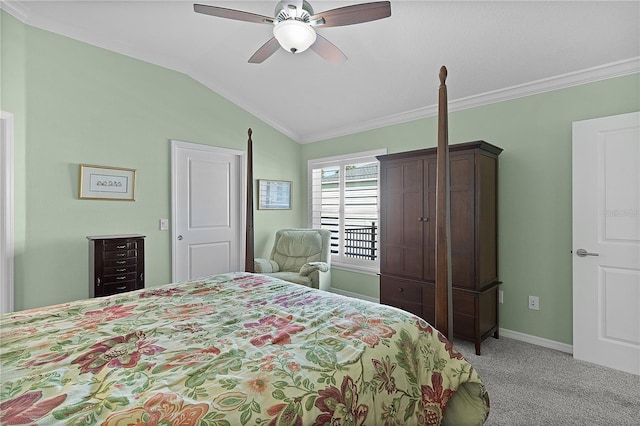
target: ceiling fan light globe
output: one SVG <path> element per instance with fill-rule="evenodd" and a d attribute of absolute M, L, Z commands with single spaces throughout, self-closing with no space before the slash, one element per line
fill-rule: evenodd
<path fill-rule="evenodd" d="M 279 44 L 286 50 L 293 53 L 300 53 L 308 49 L 316 40 L 316 32 L 310 25 L 304 22 L 296 20 L 286 20 L 278 23 L 274 26 L 273 33 L 274 37 L 278 40 Z"/>

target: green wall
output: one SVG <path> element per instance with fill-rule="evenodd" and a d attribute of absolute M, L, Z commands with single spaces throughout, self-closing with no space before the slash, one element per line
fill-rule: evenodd
<path fill-rule="evenodd" d="M 159 230 L 159 218 L 171 218 L 170 169 L 170 140 L 174 139 L 242 150 L 246 150 L 247 128 L 254 129 L 254 177 L 300 181 L 300 145 L 187 76 L 176 72 L 25 25 L 2 11 L 1 20 L 2 50 L 2 88 L 1 109 L 14 114 L 16 159 L 15 172 L 16 212 L 15 306 L 17 310 L 88 297 L 87 235 L 137 232 L 147 235 L 146 256 L 146 280 L 148 287 L 171 282 L 171 233 Z M 137 200 L 132 202 L 78 199 L 78 168 L 81 163 L 133 168 L 137 170 Z M 256 254 L 264 256 L 270 249 L 270 239 L 279 227 L 300 226 L 300 185 L 294 185 L 294 208 L 289 211 L 255 211 Z"/>
<path fill-rule="evenodd" d="M 500 158 L 499 183 L 499 277 L 503 283 L 504 302 L 500 307 L 500 327 L 568 344 L 572 344 L 572 265 L 571 154 L 572 122 L 640 110 L 640 76 L 636 74 L 456 112 L 449 114 L 449 142 L 456 143 L 481 139 L 503 148 Z M 302 166 L 304 170 L 308 159 L 387 147 L 389 153 L 437 146 L 437 118 L 433 117 L 302 146 Z M 332 274 L 332 285 L 344 290 L 379 298 L 378 278 L 335 270 Z M 540 311 L 528 310 L 528 295 L 540 296 Z"/>
<path fill-rule="evenodd" d="M 26 118 L 26 109 L 23 89 L 25 82 L 25 65 L 26 61 L 24 52 L 25 34 L 24 28 L 21 24 L 16 25 L 16 21 L 0 10 L 0 109 L 13 114 L 15 144 L 14 145 L 14 175 L 19 175 L 18 170 L 24 170 L 25 164 L 24 130 Z M 14 217 L 25 217 L 25 188 L 23 179 L 14 179 Z M 15 249 L 16 253 L 24 251 L 25 221 L 15 221 L 14 226 Z M 7 99 L 11 99 L 10 108 L 5 108 L 5 103 Z M 5 32 L 10 32 L 11 36 L 5 38 Z"/>

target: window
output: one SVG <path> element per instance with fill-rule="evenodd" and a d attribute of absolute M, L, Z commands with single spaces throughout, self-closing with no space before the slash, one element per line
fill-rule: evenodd
<path fill-rule="evenodd" d="M 329 229 L 332 234 L 331 240 L 332 266 L 367 272 L 377 273 L 379 269 L 378 252 L 378 198 L 379 190 L 378 179 L 379 163 L 375 157 L 386 153 L 386 149 L 334 157 L 310 160 L 308 164 L 309 206 L 309 227 L 314 228 Z"/>

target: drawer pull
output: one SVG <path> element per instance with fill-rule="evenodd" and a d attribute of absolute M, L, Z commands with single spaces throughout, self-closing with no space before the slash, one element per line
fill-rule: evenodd
<path fill-rule="evenodd" d="M 116 277 L 117 280 L 124 280 L 128 277 L 124 276 L 119 276 L 121 277 Z"/>
<path fill-rule="evenodd" d="M 404 288 L 400 287 L 399 286 L 398 290 L 401 294 L 404 290 Z"/>
<path fill-rule="evenodd" d="M 117 253 L 116 256 L 121 257 L 125 257 L 126 255 L 126 253 Z"/>
<path fill-rule="evenodd" d="M 126 261 L 117 261 L 116 264 L 126 264 Z"/>
<path fill-rule="evenodd" d="M 122 287 L 118 287 L 115 289 L 120 290 L 124 290 L 128 287 L 124 286 L 120 286 Z"/>
<path fill-rule="evenodd" d="M 126 245 L 120 245 L 115 247 L 118 249 L 125 249 L 126 247 Z"/>
<path fill-rule="evenodd" d="M 126 272 L 127 269 L 125 268 L 120 268 L 115 271 L 117 272 Z"/>

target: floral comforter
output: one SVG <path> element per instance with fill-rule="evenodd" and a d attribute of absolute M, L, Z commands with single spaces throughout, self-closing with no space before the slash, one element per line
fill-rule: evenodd
<path fill-rule="evenodd" d="M 489 413 L 489 400 L 477 373 L 444 337 L 423 320 L 396 309 L 303 287 L 260 275 L 233 272 L 199 280 L 9 314 L 1 315 L 0 370 L 0 424 L 5 425 L 23 424 L 186 425 L 381 425 L 440 424 L 458 392 L 465 391 L 464 403 L 453 404 L 457 411 L 473 408 L 468 424 L 481 424 Z"/>

